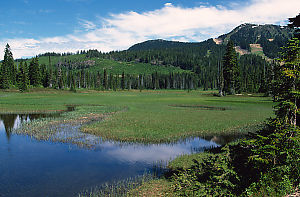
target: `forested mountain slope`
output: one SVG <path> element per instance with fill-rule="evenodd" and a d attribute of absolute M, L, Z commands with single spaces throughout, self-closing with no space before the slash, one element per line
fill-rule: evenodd
<path fill-rule="evenodd" d="M 191 88 L 216 89 L 218 86 L 218 78 L 222 70 L 223 58 L 228 40 L 232 40 L 236 46 L 236 50 L 241 53 L 238 58 L 239 73 L 240 79 L 240 91 L 255 92 L 266 92 L 271 79 L 273 65 L 271 59 L 278 56 L 280 49 L 292 35 L 293 31 L 287 28 L 274 25 L 263 25 L 243 24 L 228 33 L 217 38 L 195 43 L 188 43 L 160 40 L 162 39 L 146 41 L 134 45 L 127 50 L 104 53 L 97 50 L 79 51 L 75 54 L 69 53 L 60 54 L 54 53 L 46 53 L 38 56 L 38 62 L 32 59 L 26 60 L 30 72 L 30 68 L 34 65 L 39 64 L 40 76 L 44 87 L 71 87 L 72 83 L 77 87 L 92 87 L 110 89 L 114 87 L 120 87 L 126 84 L 127 88 L 172 88 L 187 89 Z"/>
<path fill-rule="evenodd" d="M 286 44 L 289 39 L 293 36 L 294 31 L 289 28 L 284 26 L 272 25 L 242 24 L 234 29 L 230 32 L 226 34 L 222 35 L 215 39 L 209 39 L 203 42 L 189 43 L 182 42 L 161 40 L 162 39 L 155 40 L 151 40 L 136 44 L 129 48 L 128 51 L 134 51 L 157 50 L 177 50 L 180 48 L 184 50 L 183 48 L 203 48 L 197 50 L 205 51 L 217 48 L 210 42 L 214 41 L 218 45 L 222 46 L 227 44 L 228 40 L 232 40 L 236 46 L 241 48 L 250 52 L 256 52 L 255 47 L 261 47 L 264 53 L 267 57 L 272 58 L 278 57 L 278 52 L 280 52 L 280 48 Z"/>
<path fill-rule="evenodd" d="M 280 52 L 281 47 L 285 45 L 288 40 L 292 38 L 294 32 L 290 28 L 282 26 L 274 25 L 266 25 L 246 24 L 242 24 L 230 32 L 219 37 L 218 38 L 219 43 L 227 44 L 228 40 L 232 40 L 235 44 L 241 48 L 246 50 L 251 51 L 251 50 L 255 52 L 255 47 L 261 47 L 265 55 L 270 58 L 274 58 L 278 57 L 278 53 Z"/>

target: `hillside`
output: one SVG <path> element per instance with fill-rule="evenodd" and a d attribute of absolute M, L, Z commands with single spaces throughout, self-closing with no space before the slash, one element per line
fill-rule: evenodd
<path fill-rule="evenodd" d="M 274 25 L 266 25 L 246 24 L 242 24 L 234 29 L 230 32 L 226 34 L 222 35 L 217 38 L 213 39 L 209 39 L 205 41 L 201 42 L 189 43 L 182 42 L 161 40 L 162 39 L 155 40 L 151 40 L 136 44 L 129 48 L 128 51 L 160 50 L 172 50 L 181 48 L 190 48 L 195 47 L 202 48 L 202 51 L 212 50 L 208 46 L 211 41 L 214 41 L 216 45 L 226 45 L 229 39 L 233 41 L 237 47 L 237 50 L 241 55 L 253 53 L 251 54 L 265 55 L 270 58 L 276 58 L 281 47 L 285 45 L 292 36 L 294 32 L 290 28 L 282 26 Z"/>
<path fill-rule="evenodd" d="M 130 47 L 127 51 L 136 51 L 155 50 L 171 50 L 187 48 L 200 48 L 204 50 L 205 51 L 209 50 L 211 46 L 215 45 L 212 38 L 202 42 L 188 42 L 170 41 L 159 39 L 155 39 L 157 40 L 150 40 L 140 43 L 138 43 Z"/>
<path fill-rule="evenodd" d="M 287 27 L 272 25 L 265 25 L 243 24 L 226 34 L 222 35 L 217 38 L 195 43 L 168 41 L 159 39 L 147 41 L 133 45 L 128 50 L 115 52 L 111 52 L 105 55 L 108 58 L 113 58 L 114 60 L 131 62 L 148 63 L 152 65 L 164 66 L 171 65 L 185 70 L 189 70 L 197 74 L 199 78 L 199 86 L 205 89 L 210 88 L 216 88 L 218 75 L 227 43 L 229 39 L 235 42 L 236 50 L 239 54 L 238 64 L 239 64 L 242 82 L 241 90 L 261 91 L 262 89 L 266 90 L 266 85 L 268 82 L 265 78 L 272 66 L 270 66 L 271 60 L 277 57 L 281 49 L 293 35 L 293 31 Z"/>
<path fill-rule="evenodd" d="M 214 89 L 218 88 L 218 79 L 221 69 L 222 71 L 223 58 L 228 40 L 230 39 L 234 41 L 236 45 L 236 51 L 240 53 L 238 60 L 240 80 L 239 87 L 241 91 L 258 92 L 266 92 L 271 78 L 267 76 L 272 72 L 271 59 L 277 57 L 281 46 L 283 46 L 292 35 L 293 31 L 287 28 L 274 25 L 263 25 L 243 24 L 233 30 L 227 34 L 222 35 L 215 39 L 209 39 L 203 42 L 193 43 L 178 42 L 161 40 L 151 40 L 136 44 L 124 51 L 114 51 L 107 53 L 103 53 L 96 50 L 81 51 L 76 54 L 63 54 L 47 53 L 39 56 L 39 62 L 43 75 L 55 76 L 56 84 L 60 78 L 69 77 L 67 81 L 69 87 L 72 76 L 80 88 L 83 82 L 85 87 L 89 87 L 89 81 L 94 81 L 91 86 L 99 87 L 100 81 L 105 80 L 108 75 L 115 80 L 118 87 L 120 87 L 120 76 L 124 73 L 134 88 L 139 88 L 141 83 L 141 76 L 145 76 L 145 88 L 180 88 L 180 89 L 193 87 L 207 89 Z M 46 81 L 45 86 L 50 85 Z M 32 60 L 27 60 L 28 64 Z M 109 80 L 111 84 L 113 80 Z M 78 79 L 81 80 L 79 84 Z"/>
<path fill-rule="evenodd" d="M 290 28 L 276 25 L 264 25 L 246 24 L 242 24 L 227 34 L 222 35 L 214 41 L 218 41 L 218 44 L 222 43 L 223 44 L 227 44 L 228 40 L 232 40 L 238 46 L 242 49 L 252 53 L 259 51 L 263 52 L 267 57 L 272 58 L 278 57 L 278 52 L 280 52 L 280 48 L 286 44 L 288 40 L 292 37 L 294 32 Z"/>

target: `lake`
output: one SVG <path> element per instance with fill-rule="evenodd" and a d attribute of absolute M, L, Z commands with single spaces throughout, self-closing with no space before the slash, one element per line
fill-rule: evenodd
<path fill-rule="evenodd" d="M 11 114 L 9 115 L 0 115 L 0 196 L 10 197 L 11 196 L 74 196 L 83 190 L 87 190 L 100 185 L 106 182 L 111 182 L 117 180 L 122 180 L 131 177 L 142 175 L 147 172 L 152 172 L 154 164 L 158 162 L 165 163 L 176 156 L 184 154 L 189 154 L 202 151 L 205 149 L 217 146 L 227 140 L 231 140 L 231 138 L 226 139 L 221 136 L 217 136 L 207 137 L 206 140 L 198 137 L 179 141 L 175 143 L 165 144 L 153 144 L 123 143 L 111 141 L 102 141 L 99 137 L 98 142 L 94 147 L 90 149 L 67 143 L 58 143 L 46 141 L 38 141 L 27 136 L 12 134 L 12 130 L 18 128 L 22 122 L 46 116 L 42 114 Z"/>

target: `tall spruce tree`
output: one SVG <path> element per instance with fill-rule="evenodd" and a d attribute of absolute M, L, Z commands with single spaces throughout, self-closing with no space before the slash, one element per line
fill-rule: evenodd
<path fill-rule="evenodd" d="M 122 74 L 121 83 L 121 89 L 124 90 L 125 88 L 125 74 L 123 70 Z"/>
<path fill-rule="evenodd" d="M 7 44 L 4 51 L 4 59 L 2 63 L 1 69 L 0 80 L 0 88 L 4 89 L 8 89 L 11 84 L 15 85 L 16 79 L 16 71 L 15 69 L 13 55 L 10 48 L 9 44 Z"/>
<path fill-rule="evenodd" d="M 278 95 L 280 103 L 276 112 L 277 116 L 281 118 L 285 122 L 295 126 L 299 124 L 299 120 L 297 121 L 297 115 L 299 118 L 300 84 L 300 46 L 298 38 L 294 38 L 289 41 L 287 46 L 282 49 L 284 49 L 283 56 L 280 60 L 284 63 L 279 65 L 280 69 L 279 72 L 279 76 L 280 76 L 277 80 L 277 85 Z"/>
<path fill-rule="evenodd" d="M 19 66 L 18 79 L 18 86 L 20 91 L 23 92 L 27 90 L 28 88 L 29 81 L 28 79 L 28 75 L 27 64 L 25 61 L 24 65 L 22 61 Z"/>
<path fill-rule="evenodd" d="M 108 90 L 106 89 L 108 89 L 108 84 L 107 73 L 106 69 L 104 69 L 103 80 L 103 85 L 104 89 Z"/>
<path fill-rule="evenodd" d="M 289 27 L 294 28 L 296 31 L 294 38 L 289 41 L 287 46 L 283 48 L 282 58 L 279 60 L 283 63 L 278 66 L 278 71 L 279 76 L 275 82 L 276 88 L 280 103 L 277 107 L 276 115 L 286 124 L 290 124 L 295 127 L 300 125 L 300 110 L 299 112 L 300 102 L 300 45 L 299 36 L 300 18 L 300 14 L 295 17 L 289 19 L 290 22 Z"/>
<path fill-rule="evenodd" d="M 239 71 L 237 61 L 237 55 L 235 51 L 234 44 L 232 41 L 229 41 L 227 45 L 226 52 L 223 58 L 223 69 L 224 89 L 224 93 L 227 94 L 235 94 L 237 90 L 238 86 L 239 76 Z"/>
<path fill-rule="evenodd" d="M 288 26 L 295 29 L 295 38 L 296 36 L 299 40 L 300 38 L 300 15 L 299 13 L 296 17 L 290 18 L 289 19 L 290 24 L 288 24 Z"/>
<path fill-rule="evenodd" d="M 29 75 L 30 85 L 37 87 L 38 86 L 41 84 L 41 75 L 39 66 L 38 57 L 34 57 L 30 63 L 29 68 Z"/>
<path fill-rule="evenodd" d="M 0 68 L 0 88 L 3 89 L 7 89 L 9 88 L 9 84 L 8 71 L 5 65 L 5 64 L 2 63 L 1 67 Z"/>

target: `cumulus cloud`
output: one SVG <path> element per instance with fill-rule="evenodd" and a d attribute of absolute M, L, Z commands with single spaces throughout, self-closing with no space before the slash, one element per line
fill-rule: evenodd
<path fill-rule="evenodd" d="M 133 44 L 150 39 L 155 39 L 159 38 L 173 40 L 198 42 L 209 38 L 216 37 L 229 31 L 235 27 L 243 23 L 272 24 L 286 24 L 288 17 L 295 17 L 299 12 L 300 0 L 252 0 L 252 1 L 227 8 L 220 6 L 214 6 L 203 4 L 190 8 L 186 8 L 167 3 L 160 9 L 140 13 L 132 11 L 116 14 L 111 14 L 110 17 L 102 18 L 97 21 L 90 21 L 79 19 L 79 25 L 83 28 L 81 32 L 58 37 L 54 37 L 35 39 L 24 39 L 24 38 L 0 41 L 0 47 L 3 49 L 7 41 L 11 45 L 15 58 L 19 58 L 23 56 L 33 56 L 37 54 L 49 51 L 62 52 L 70 51 L 74 52 L 83 49 L 97 49 L 102 51 L 119 50 L 126 49 Z M 0 57 L 4 57 L 2 53 Z"/>

